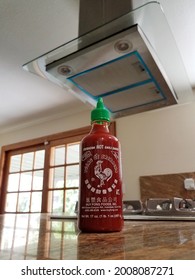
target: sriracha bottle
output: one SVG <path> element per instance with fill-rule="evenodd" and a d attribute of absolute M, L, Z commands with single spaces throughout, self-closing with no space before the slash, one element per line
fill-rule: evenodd
<path fill-rule="evenodd" d="M 122 230 L 123 224 L 122 189 L 121 166 L 120 144 L 117 138 L 109 133 L 109 129 L 110 117 L 109 112 L 104 106 L 102 98 L 99 98 L 95 109 L 91 113 L 91 117 L 92 127 L 90 133 L 82 140 L 80 149 L 81 153 L 80 160 L 80 181 L 79 200 L 78 223 L 79 229 L 84 232 L 113 232 Z"/>

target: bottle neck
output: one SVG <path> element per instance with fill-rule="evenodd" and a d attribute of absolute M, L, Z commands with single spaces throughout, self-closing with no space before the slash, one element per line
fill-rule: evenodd
<path fill-rule="evenodd" d="M 109 132 L 109 128 L 110 122 L 104 121 L 96 121 L 92 122 L 92 124 L 91 133 L 98 132 L 110 133 Z"/>

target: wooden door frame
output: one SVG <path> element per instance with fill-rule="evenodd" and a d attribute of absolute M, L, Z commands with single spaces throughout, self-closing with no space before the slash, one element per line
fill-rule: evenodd
<path fill-rule="evenodd" d="M 65 143 L 81 141 L 82 138 L 90 132 L 91 126 L 85 126 L 85 127 L 58 133 L 41 137 L 33 139 L 23 141 L 16 143 L 3 146 L 2 146 L 1 150 L 0 161 L 0 214 L 3 214 L 4 212 L 6 196 L 6 188 L 5 186 L 7 185 L 5 173 L 9 165 L 7 159 L 9 152 L 13 151 L 17 151 L 18 153 L 21 149 L 23 150 L 26 148 L 32 148 L 39 145 L 44 145 L 49 147 L 49 143 L 56 140 L 65 139 Z M 114 135 L 116 135 L 116 126 L 115 122 L 111 122 L 110 127 L 110 132 Z M 43 204 L 42 208 L 42 212 L 46 212 L 46 207 L 47 201 L 44 201 Z M 48 161 L 47 157 L 45 160 Z"/>

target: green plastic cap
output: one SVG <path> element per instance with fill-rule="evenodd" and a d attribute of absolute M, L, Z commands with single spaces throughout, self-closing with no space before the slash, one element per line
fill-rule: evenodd
<path fill-rule="evenodd" d="M 105 108 L 103 101 L 103 99 L 101 98 L 99 98 L 97 103 L 96 108 L 91 111 L 91 120 L 92 122 L 97 121 L 106 121 L 110 122 L 110 115 L 109 111 Z"/>

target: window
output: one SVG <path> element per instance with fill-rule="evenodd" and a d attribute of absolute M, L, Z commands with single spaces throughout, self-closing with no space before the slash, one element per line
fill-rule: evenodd
<path fill-rule="evenodd" d="M 44 167 L 45 149 L 40 150 L 27 152 L 15 154 L 10 154 L 10 162 L 8 170 L 8 180 L 6 193 L 6 197 L 5 212 L 41 212 L 42 195 L 43 185 Z"/>
<path fill-rule="evenodd" d="M 49 172 L 49 190 L 50 212 L 65 212 L 69 214 L 74 214 L 75 204 L 78 199 L 79 175 L 79 142 L 75 143 L 72 143 L 65 145 L 56 146 L 51 148 L 51 154 Z"/>
<path fill-rule="evenodd" d="M 89 132 L 90 126 L 84 128 L 75 130 L 19 143 L 2 147 L 0 167 L 0 213 L 47 213 L 45 212 L 58 213 L 65 212 L 70 215 L 74 213 L 75 204 L 78 199 L 79 177 L 79 147 L 81 139 Z M 110 131 L 114 134 L 115 130 L 115 126 L 113 122 L 110 127 Z"/>

